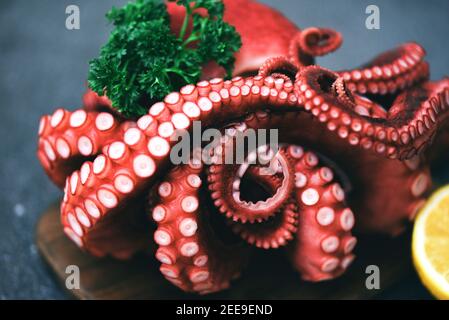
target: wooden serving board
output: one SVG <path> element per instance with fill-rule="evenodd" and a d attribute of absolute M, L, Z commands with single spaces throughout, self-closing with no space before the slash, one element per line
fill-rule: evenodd
<path fill-rule="evenodd" d="M 151 257 L 143 255 L 138 256 L 128 261 L 118 261 L 111 258 L 95 258 L 79 250 L 63 233 L 59 218 L 59 209 L 56 205 L 49 208 L 42 216 L 37 226 L 37 244 L 40 252 L 65 289 L 66 271 L 67 265 L 77 265 L 80 270 L 80 289 L 69 290 L 76 298 L 83 299 L 245 299 L 370 299 L 410 275 L 413 269 L 410 257 L 410 232 L 394 240 L 374 237 L 360 239 L 355 251 L 357 258 L 348 271 L 341 277 L 335 280 L 318 283 L 307 283 L 300 280 L 299 276 L 290 266 L 284 255 L 282 250 L 256 251 L 252 257 L 248 266 L 242 273 L 241 278 L 235 281 L 227 291 L 205 296 L 200 296 L 184 293 L 165 280 L 159 272 L 159 263 Z M 377 265 L 380 269 L 380 290 L 368 290 L 364 284 L 368 276 L 365 272 L 367 265 Z"/>

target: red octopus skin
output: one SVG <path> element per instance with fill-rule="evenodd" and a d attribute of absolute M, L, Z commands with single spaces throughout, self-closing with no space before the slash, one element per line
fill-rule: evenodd
<path fill-rule="evenodd" d="M 255 218 L 248 212 L 234 222 L 230 219 L 230 228 L 248 243 L 267 249 L 286 246 L 293 265 L 306 280 L 319 281 L 337 277 L 347 268 L 354 257 L 351 252 L 356 242 L 350 231 L 354 223 L 358 231 L 395 235 L 401 232 L 423 204 L 431 188 L 429 161 L 440 155 L 426 150 L 435 137 L 446 147 L 449 140 L 436 134 L 440 128 L 447 128 L 449 101 L 449 78 L 436 82 L 426 82 L 429 76 L 428 64 L 423 61 L 425 52 L 418 44 L 408 43 L 379 56 L 361 68 L 335 73 L 313 65 L 313 57 L 333 51 L 341 44 L 341 36 L 332 30 L 313 28 L 300 31 L 279 13 L 253 1 L 225 1 L 226 9 L 225 20 L 236 26 L 243 39 L 243 46 L 237 57 L 235 74 L 253 74 L 260 66 L 259 75 L 226 80 L 215 78 L 184 87 L 150 108 L 148 114 L 135 121 L 125 121 L 111 109 L 107 99 L 89 91 L 84 99 L 85 109 L 71 112 L 62 109 L 42 118 L 39 133 L 38 157 L 50 178 L 59 186 L 65 185 L 61 213 L 64 230 L 75 243 L 97 256 L 110 254 L 118 258 L 127 258 L 137 251 L 150 248 L 148 233 L 151 229 L 142 213 L 148 191 L 157 184 L 158 195 L 152 201 L 151 215 L 158 225 L 154 237 L 159 248 L 155 257 L 162 262 L 161 272 L 175 285 L 186 291 L 208 293 L 226 288 L 245 263 L 246 249 L 242 243 L 237 251 L 224 246 L 208 226 L 207 219 L 214 214 L 208 207 L 191 209 L 194 202 L 207 196 L 197 183 L 206 184 L 214 191 L 212 174 L 188 165 L 172 168 L 167 158 L 173 144 L 169 138 L 176 129 L 189 130 L 193 120 L 201 120 L 204 126 L 221 127 L 238 118 L 248 128 L 279 128 L 280 140 L 287 144 L 296 179 L 283 207 L 278 207 L 266 217 Z M 184 12 L 169 3 L 174 31 L 178 28 Z M 223 74 L 221 69 L 211 65 L 205 68 L 204 79 Z M 222 195 L 232 192 L 225 183 L 213 200 L 226 202 Z M 388 95 L 396 97 L 387 111 L 382 98 Z M 286 176 L 264 182 L 279 187 Z M 249 20 L 246 10 L 256 17 Z M 219 206 L 213 210 L 225 213 Z M 165 183 L 156 184 L 161 177 Z M 196 245 L 184 247 L 187 242 Z"/>

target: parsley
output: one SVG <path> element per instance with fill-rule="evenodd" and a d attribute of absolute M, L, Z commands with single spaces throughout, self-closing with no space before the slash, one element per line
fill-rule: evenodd
<path fill-rule="evenodd" d="M 224 6 L 221 0 L 169 0 L 185 7 L 187 13 L 179 34 L 173 34 L 170 28 L 170 20 L 165 4 L 158 0 L 137 0 L 121 8 L 114 8 L 107 14 L 107 18 L 114 26 L 107 43 L 102 47 L 99 57 L 91 61 L 88 79 L 89 87 L 100 95 L 107 95 L 116 109 L 125 116 L 131 118 L 145 114 L 150 104 L 161 99 L 170 92 L 179 90 L 184 85 L 197 82 L 200 78 L 202 67 L 207 62 L 214 61 L 225 69 L 230 77 L 235 61 L 234 54 L 241 46 L 241 39 L 234 27 L 223 21 Z M 200 8 L 207 9 L 207 16 L 202 16 L 194 11 Z M 192 32 L 187 34 L 187 27 L 192 24 Z"/>

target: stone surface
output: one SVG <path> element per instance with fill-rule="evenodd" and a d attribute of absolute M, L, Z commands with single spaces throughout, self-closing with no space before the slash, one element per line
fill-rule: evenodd
<path fill-rule="evenodd" d="M 109 27 L 104 18 L 105 12 L 113 5 L 122 5 L 127 1 L 49 0 L 32 1 L 26 0 L 1 0 L 0 7 L 0 134 L 1 139 L 0 174 L 0 299 L 63 299 L 67 296 L 44 265 L 34 245 L 35 227 L 38 216 L 61 194 L 47 179 L 35 156 L 38 122 L 41 115 L 51 113 L 58 105 L 73 109 L 81 104 L 81 96 L 84 92 L 89 60 L 97 55 L 99 48 L 107 39 Z M 427 49 L 433 78 L 439 78 L 449 73 L 449 61 L 447 57 L 449 42 L 445 41 L 449 28 L 449 2 L 444 0 L 436 1 L 375 1 L 381 9 L 381 31 L 370 31 L 365 28 L 365 8 L 374 1 L 289 0 L 264 0 L 278 8 L 301 27 L 315 26 L 332 27 L 344 34 L 344 46 L 335 54 L 317 61 L 328 68 L 346 68 L 357 65 L 381 51 L 410 40 L 415 40 Z M 383 298 L 428 298 L 427 294 L 415 277 L 384 294 Z M 71 4 L 79 5 L 81 12 L 81 30 L 70 31 L 65 28 L 65 8 Z"/>

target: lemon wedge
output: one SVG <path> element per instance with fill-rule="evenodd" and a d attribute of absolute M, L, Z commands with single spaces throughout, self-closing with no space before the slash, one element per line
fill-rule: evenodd
<path fill-rule="evenodd" d="M 419 212 L 414 226 L 412 244 L 412 250 L 414 265 L 423 283 L 434 296 L 439 299 L 449 299 L 449 185 L 439 189 L 432 195 L 423 208 Z"/>

